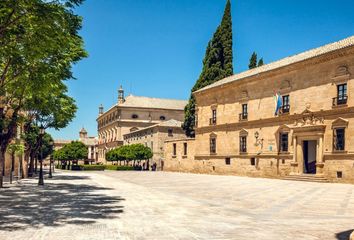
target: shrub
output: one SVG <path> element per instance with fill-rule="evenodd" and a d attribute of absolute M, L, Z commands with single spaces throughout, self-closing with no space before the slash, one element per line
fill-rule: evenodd
<path fill-rule="evenodd" d="M 75 171 L 79 171 L 82 170 L 82 164 L 81 166 L 79 165 L 72 165 L 71 168 L 71 170 Z"/>
<path fill-rule="evenodd" d="M 134 167 L 132 166 L 125 166 L 109 165 L 105 165 L 105 169 L 107 170 L 122 171 L 133 171 L 134 169 Z"/>
<path fill-rule="evenodd" d="M 79 170 L 90 171 L 101 171 L 105 170 L 105 166 L 103 165 L 76 165 L 81 169 Z M 75 165 L 72 165 L 72 170 L 75 170 L 73 169 Z"/>

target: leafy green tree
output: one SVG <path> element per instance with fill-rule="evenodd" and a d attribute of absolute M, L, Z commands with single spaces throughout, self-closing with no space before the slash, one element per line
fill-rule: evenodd
<path fill-rule="evenodd" d="M 264 65 L 264 61 L 262 57 L 258 62 L 258 65 L 257 66 L 259 67 Z"/>
<path fill-rule="evenodd" d="M 130 145 L 124 145 L 117 148 L 111 150 L 106 153 L 106 160 L 109 161 L 127 161 L 138 160 L 138 161 L 142 160 L 146 160 L 152 158 L 153 154 L 150 148 L 141 144 L 134 144 Z"/>
<path fill-rule="evenodd" d="M 73 8 L 81 3 L 81 0 L 66 0 L 61 1 L 55 0 L 18 0 L 14 1 L 2 1 L 0 5 L 0 172 L 3 167 L 5 152 L 8 145 L 16 134 L 17 126 L 21 120 L 21 114 L 24 110 L 26 105 L 36 96 L 40 96 L 49 93 L 55 92 L 62 83 L 63 80 L 73 78 L 71 70 L 73 64 L 86 57 L 86 53 L 83 47 L 83 42 L 78 33 L 81 27 L 82 18 L 73 13 Z M 0 179 L 0 188 L 2 185 L 2 176 Z"/>
<path fill-rule="evenodd" d="M 87 146 L 83 143 L 78 141 L 74 141 L 70 143 L 65 145 L 64 146 L 62 151 L 64 151 L 64 153 L 63 155 L 67 158 L 63 160 L 83 160 L 88 158 L 88 151 Z"/>
<path fill-rule="evenodd" d="M 35 161 L 37 162 L 37 159 L 41 160 L 41 154 L 43 155 L 43 159 L 47 158 L 53 151 L 53 146 L 52 144 L 53 140 L 50 134 L 48 133 L 44 133 L 44 136 L 40 135 L 39 128 L 38 126 L 33 124 L 29 124 L 29 126 L 27 126 L 26 125 L 24 134 L 22 136 L 23 141 L 24 139 L 25 151 L 25 159 L 27 155 L 29 159 L 28 173 L 31 177 L 34 171 Z"/>
<path fill-rule="evenodd" d="M 203 62 L 203 68 L 201 73 L 193 88 L 189 101 L 185 108 L 185 118 L 184 122 L 183 127 L 187 136 L 194 137 L 195 135 L 194 127 L 195 123 L 195 99 L 193 95 L 193 92 L 213 83 L 219 80 L 229 76 L 233 74 L 233 70 L 232 33 L 231 2 L 228 0 L 225 9 L 223 17 L 221 23 L 218 27 L 212 38 L 208 44 Z"/>
<path fill-rule="evenodd" d="M 257 67 L 257 56 L 256 52 L 253 52 L 250 59 L 248 67 L 250 68 L 248 69 L 252 69 Z"/>
<path fill-rule="evenodd" d="M 53 139 L 51 135 L 47 133 L 45 133 L 42 139 L 42 143 L 40 148 L 38 150 L 38 155 L 39 160 L 43 160 L 50 156 L 53 152 L 53 147 L 54 149 L 53 143 Z"/>
<path fill-rule="evenodd" d="M 68 156 L 67 156 L 65 151 L 62 149 L 57 149 L 59 150 L 55 150 L 53 153 L 53 158 L 56 160 L 68 160 Z"/>
<path fill-rule="evenodd" d="M 129 145 L 130 151 L 132 155 L 134 161 L 135 160 L 146 160 L 152 158 L 153 154 L 151 148 L 148 147 L 142 144 L 131 144 L 133 145 Z"/>

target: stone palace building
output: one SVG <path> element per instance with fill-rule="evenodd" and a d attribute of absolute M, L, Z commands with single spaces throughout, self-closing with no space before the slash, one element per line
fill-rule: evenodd
<path fill-rule="evenodd" d="M 130 95 L 125 98 L 123 89 L 121 86 L 118 92 L 118 99 L 117 103 L 105 112 L 102 105 L 99 108 L 99 115 L 97 119 L 98 129 L 98 162 L 105 162 L 105 155 L 108 150 L 124 145 L 124 135 L 131 133 L 136 133 L 133 135 L 128 135 L 125 137 L 131 139 L 129 142 L 133 141 L 131 136 L 139 136 L 136 134 L 142 134 L 138 131 L 156 125 L 172 119 L 179 121 L 183 121 L 184 117 L 184 108 L 188 101 L 180 100 L 143 97 Z M 151 138 L 149 141 L 149 145 L 159 146 L 158 142 L 155 144 L 151 144 L 151 141 L 156 138 Z M 159 128 L 155 128 L 152 130 L 161 129 Z"/>
<path fill-rule="evenodd" d="M 319 179 L 340 182 L 354 182 L 354 99 L 352 95 L 354 91 L 354 36 L 346 39 L 311 50 L 250 70 L 228 77 L 195 92 L 197 107 L 196 138 L 192 139 L 171 140 L 166 142 L 165 163 L 165 170 L 204 173 L 227 174 L 280 178 Z"/>
<path fill-rule="evenodd" d="M 164 162 L 164 141 L 169 140 L 183 138 L 185 135 L 185 133 L 181 126 L 182 126 L 182 122 L 173 119 L 169 119 L 171 120 L 164 121 L 157 124 L 128 133 L 123 136 L 125 145 L 134 144 L 142 144 L 146 146 L 150 147 L 153 153 L 153 157 L 151 160 L 151 164 L 157 163 L 157 170 L 163 170 Z"/>

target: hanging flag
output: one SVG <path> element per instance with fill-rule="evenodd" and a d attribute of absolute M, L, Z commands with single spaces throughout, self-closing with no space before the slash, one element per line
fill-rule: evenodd
<path fill-rule="evenodd" d="M 282 100 L 282 96 L 278 93 L 275 93 L 274 97 L 275 101 L 275 116 L 277 116 L 279 114 L 283 104 Z"/>

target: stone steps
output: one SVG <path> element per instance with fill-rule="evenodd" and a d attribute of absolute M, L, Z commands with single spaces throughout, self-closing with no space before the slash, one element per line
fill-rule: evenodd
<path fill-rule="evenodd" d="M 316 182 L 327 183 L 329 182 L 329 180 L 321 176 L 319 176 L 311 174 L 303 174 L 301 175 L 292 175 L 286 176 L 282 178 L 283 180 L 300 181 Z"/>

